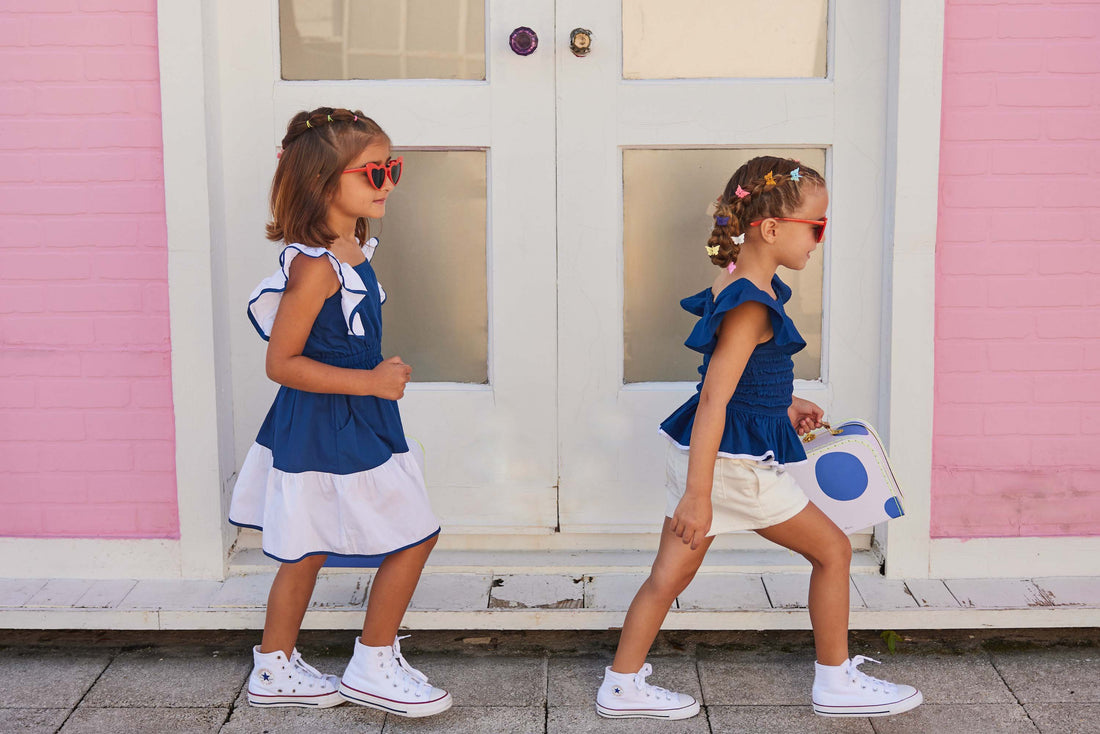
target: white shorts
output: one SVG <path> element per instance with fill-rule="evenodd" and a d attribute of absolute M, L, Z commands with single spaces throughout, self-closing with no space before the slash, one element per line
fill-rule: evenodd
<path fill-rule="evenodd" d="M 809 500 L 792 475 L 780 466 L 764 464 L 755 460 L 718 457 L 715 463 L 712 491 L 713 518 L 707 537 L 721 533 L 768 528 L 790 519 L 806 508 Z M 688 452 L 670 445 L 666 463 L 666 516 L 671 518 L 686 489 L 689 458 Z"/>

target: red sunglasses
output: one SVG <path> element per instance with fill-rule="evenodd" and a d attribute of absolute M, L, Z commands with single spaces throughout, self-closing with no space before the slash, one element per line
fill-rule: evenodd
<path fill-rule="evenodd" d="M 768 217 L 777 221 L 781 221 L 803 223 L 814 225 L 817 243 L 822 243 L 828 219 L 824 217 L 820 220 L 811 220 L 794 218 L 772 217 Z M 765 220 L 761 219 L 749 223 L 750 226 L 758 226 Z"/>
<path fill-rule="evenodd" d="M 343 170 L 343 173 L 365 173 L 368 181 L 374 189 L 380 190 L 384 187 L 386 176 L 396 186 L 401 177 L 403 164 L 403 157 L 399 157 L 384 164 L 368 163 L 363 167 Z"/>

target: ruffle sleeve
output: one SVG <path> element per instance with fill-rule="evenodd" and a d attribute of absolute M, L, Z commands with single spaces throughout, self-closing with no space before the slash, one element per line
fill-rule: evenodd
<path fill-rule="evenodd" d="M 369 290 L 354 267 L 339 261 L 328 249 L 297 244 L 291 244 L 286 246 L 280 254 L 278 270 L 259 284 L 250 295 L 247 310 L 249 319 L 260 336 L 266 341 L 270 339 L 271 329 L 283 294 L 287 286 L 291 264 L 294 258 L 300 255 L 314 258 L 327 257 L 340 281 L 341 308 L 347 325 L 349 335 L 364 336 L 365 332 L 361 317 L 356 311 L 363 298 L 369 295 Z M 361 248 L 368 260 L 372 259 L 378 244 L 377 238 L 370 238 Z M 386 299 L 385 292 L 379 284 L 379 300 L 384 303 Z"/>
<path fill-rule="evenodd" d="M 800 351 L 806 344 L 791 321 L 786 315 L 781 304 L 791 298 L 791 290 L 776 275 L 771 282 L 779 301 L 755 286 L 752 282 L 744 278 L 736 280 L 726 287 L 712 301 L 712 292 L 708 289 L 682 300 L 681 305 L 684 309 L 700 317 L 685 343 L 688 348 L 704 354 L 713 353 L 717 343 L 717 333 L 723 318 L 727 312 L 748 301 L 760 302 L 767 307 L 772 328 L 774 344 L 790 354 Z"/>

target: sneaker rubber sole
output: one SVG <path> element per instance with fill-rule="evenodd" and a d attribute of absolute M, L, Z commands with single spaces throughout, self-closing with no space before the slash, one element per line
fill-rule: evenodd
<path fill-rule="evenodd" d="M 304 695 L 256 694 L 249 690 L 247 694 L 248 703 L 252 706 L 261 707 L 291 707 L 314 708 L 328 708 L 343 704 L 345 699 L 336 691 L 326 694 Z"/>
<path fill-rule="evenodd" d="M 903 713 L 919 706 L 923 701 L 923 697 L 920 691 L 917 691 L 907 698 L 885 704 L 846 706 L 835 706 L 820 704 L 815 701 L 813 705 L 814 713 L 820 716 L 829 717 L 875 717 L 888 716 Z"/>
<path fill-rule="evenodd" d="M 598 715 L 605 718 L 645 718 L 675 720 L 691 718 L 700 712 L 700 705 L 697 700 L 691 704 L 675 709 L 614 709 L 603 706 L 597 703 L 596 708 Z"/>
<path fill-rule="evenodd" d="M 339 694 L 344 700 L 359 705 L 374 708 L 410 718 L 417 718 L 435 715 L 451 708 L 453 700 L 448 692 L 434 700 L 421 703 L 412 703 L 396 700 L 373 694 L 353 688 L 341 682 L 339 688 Z"/>

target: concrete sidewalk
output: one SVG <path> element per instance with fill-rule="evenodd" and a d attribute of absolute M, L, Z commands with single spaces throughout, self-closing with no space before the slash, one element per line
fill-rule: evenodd
<path fill-rule="evenodd" d="M 463 732 L 843 732 L 974 732 L 1004 734 L 1012 732 L 1100 732 L 1100 629 L 905 632 L 891 655 L 881 637 L 869 632 L 852 633 L 851 651 L 883 660 L 883 666 L 865 665 L 870 674 L 920 687 L 926 703 L 915 711 L 890 718 L 843 720 L 815 717 L 808 704 L 814 655 L 808 632 L 668 632 L 661 635 L 650 659 L 655 671 L 649 682 L 691 693 L 704 703 L 703 713 L 687 721 L 602 720 L 595 714 L 593 700 L 605 664 L 609 664 L 617 637 L 616 632 L 419 632 L 401 644 L 411 663 L 453 694 L 456 707 L 432 719 L 408 720 L 347 704 L 323 711 L 250 709 L 241 693 L 251 666 L 249 649 L 260 638 L 256 632 L 0 632 L 0 732 Z M 305 631 L 298 643 L 308 662 L 326 672 L 341 673 L 355 632 Z"/>

